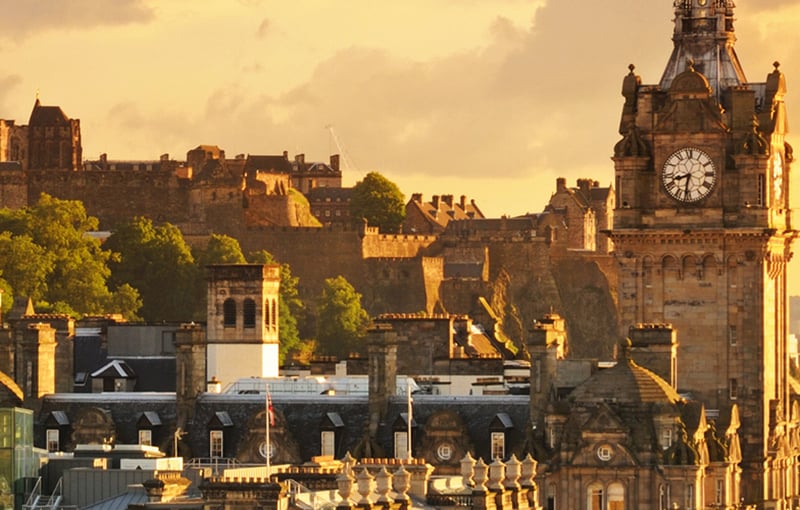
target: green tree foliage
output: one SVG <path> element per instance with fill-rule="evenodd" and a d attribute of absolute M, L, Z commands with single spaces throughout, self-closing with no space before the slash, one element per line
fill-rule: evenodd
<path fill-rule="evenodd" d="M 245 264 L 246 260 L 239 243 L 235 238 L 221 234 L 212 234 L 204 247 L 193 249 L 197 269 L 194 287 L 196 305 L 195 310 L 195 315 L 198 320 L 204 320 L 207 313 L 207 293 L 206 266 L 218 264 Z"/>
<path fill-rule="evenodd" d="M 43 311 L 65 312 L 75 316 L 88 314 L 119 313 L 128 318 L 135 318 L 138 297 L 133 289 L 125 289 L 118 295 L 109 290 L 107 283 L 110 273 L 108 263 L 112 253 L 102 248 L 99 241 L 89 233 L 97 230 L 98 222 L 96 218 L 88 216 L 80 201 L 59 200 L 44 194 L 35 206 L 22 209 L 0 211 L 0 244 L 5 248 L 0 260 L 0 271 L 14 294 L 35 299 L 37 308 Z M 123 305 L 130 308 L 116 308 Z"/>
<path fill-rule="evenodd" d="M 318 334 L 317 338 L 319 347 L 323 354 L 334 355 L 344 359 L 352 352 L 364 352 L 363 340 L 369 320 L 367 312 L 361 306 L 361 296 L 342 275 L 335 278 L 329 278 L 324 281 L 322 291 L 318 301 Z"/>
<path fill-rule="evenodd" d="M 205 248 L 196 250 L 195 257 L 198 265 L 201 269 L 208 265 L 219 264 L 245 264 L 246 260 L 239 243 L 236 239 L 226 235 L 220 234 L 212 234 L 206 244 Z"/>
<path fill-rule="evenodd" d="M 138 290 L 142 297 L 143 304 L 140 314 L 147 321 L 187 321 L 195 318 L 196 302 L 194 289 L 197 278 L 197 270 L 191 252 L 178 228 L 170 224 L 154 226 L 150 219 L 137 217 L 117 227 L 106 242 L 106 246 L 118 255 L 110 264 L 112 271 L 110 282 L 120 292 L 128 285 Z"/>
<path fill-rule="evenodd" d="M 398 232 L 405 217 L 405 201 L 404 196 L 396 184 L 389 180 L 379 173 L 375 172 L 370 172 L 352 188 L 350 207 L 351 217 L 355 219 L 365 218 L 370 226 L 377 226 L 382 232 Z"/>
<path fill-rule="evenodd" d="M 293 276 L 289 265 L 285 263 L 280 265 L 279 315 L 279 337 L 280 343 L 279 352 L 281 365 L 285 362 L 287 357 L 294 352 L 303 350 L 304 346 L 299 333 L 298 324 L 305 314 L 305 305 L 299 297 L 297 286 L 300 279 Z M 251 263 L 268 264 L 278 263 L 271 254 L 264 249 L 250 254 L 248 258 Z"/>

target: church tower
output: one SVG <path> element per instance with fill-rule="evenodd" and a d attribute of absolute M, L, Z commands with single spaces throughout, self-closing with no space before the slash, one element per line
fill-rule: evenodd
<path fill-rule="evenodd" d="M 224 386 L 246 377 L 277 377 L 279 365 L 278 294 L 280 278 L 278 265 L 243 264 L 207 265 L 208 295 L 207 324 L 207 377 L 214 377 Z"/>
<path fill-rule="evenodd" d="M 736 403 L 741 411 L 744 502 L 785 502 L 797 496 L 798 488 L 782 481 L 797 479 L 787 442 L 792 432 L 788 355 L 787 266 L 795 234 L 790 203 L 792 148 L 786 141 L 785 80 L 777 62 L 764 83 L 748 83 L 734 49 L 734 2 L 730 0 L 675 0 L 674 50 L 658 85 L 643 85 L 632 67 L 623 82 L 624 105 L 620 127 L 621 140 L 614 148 L 616 208 L 611 236 L 620 270 L 619 302 L 623 324 L 672 324 L 678 335 L 678 389 L 713 410 L 726 410 Z"/>

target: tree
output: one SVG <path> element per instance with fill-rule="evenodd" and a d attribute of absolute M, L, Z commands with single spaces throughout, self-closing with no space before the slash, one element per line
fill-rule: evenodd
<path fill-rule="evenodd" d="M 305 305 L 299 297 L 297 286 L 299 278 L 293 276 L 289 265 L 285 263 L 280 265 L 279 316 L 279 338 L 280 344 L 279 349 L 280 363 L 283 364 L 288 356 L 293 352 L 304 350 L 305 344 L 300 338 L 298 323 L 305 314 Z M 270 264 L 278 263 L 267 250 L 261 250 L 250 254 L 248 258 L 251 263 Z"/>
<path fill-rule="evenodd" d="M 202 269 L 207 265 L 220 264 L 245 264 L 246 260 L 239 243 L 236 239 L 226 235 L 220 234 L 212 234 L 206 244 L 205 248 L 196 250 L 195 258 L 199 267 Z"/>
<path fill-rule="evenodd" d="M 370 226 L 377 226 L 383 232 L 398 232 L 405 217 L 405 199 L 397 185 L 376 172 L 370 172 L 352 188 L 350 203 L 351 217 L 355 219 L 365 218 Z"/>
<path fill-rule="evenodd" d="M 322 291 L 318 301 L 318 334 L 317 339 L 322 353 L 345 358 L 352 352 L 363 352 L 363 340 L 369 320 L 368 314 L 361 306 L 361 296 L 342 275 L 335 278 L 329 278 L 324 281 Z"/>
<path fill-rule="evenodd" d="M 116 255 L 109 264 L 113 272 L 109 283 L 120 292 L 127 285 L 139 290 L 143 304 L 140 313 L 143 319 L 150 322 L 176 320 L 187 321 L 195 317 L 196 308 L 194 287 L 196 283 L 196 269 L 191 252 L 178 228 L 170 224 L 165 224 L 157 227 L 147 218 L 138 217 L 118 226 L 107 240 L 105 246 L 114 251 Z"/>
<path fill-rule="evenodd" d="M 60 200 L 43 193 L 35 206 L 12 211 L 6 209 L 0 212 L 0 232 L 4 232 L 2 242 L 9 251 L 0 258 L 4 278 L 13 288 L 14 295 L 37 297 L 36 307 L 44 311 L 56 311 L 78 316 L 87 314 L 120 313 L 127 318 L 135 318 L 137 298 L 132 289 L 124 289 L 124 296 L 118 296 L 109 290 L 107 283 L 110 273 L 108 263 L 112 253 L 102 248 L 98 239 L 89 234 L 98 228 L 98 219 L 87 215 L 80 201 Z M 33 277 L 29 282 L 22 282 L 27 276 Z M 125 305 L 133 308 L 120 309 L 116 307 Z"/>

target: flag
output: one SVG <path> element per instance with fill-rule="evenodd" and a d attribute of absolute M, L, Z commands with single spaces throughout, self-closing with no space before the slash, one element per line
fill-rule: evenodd
<path fill-rule="evenodd" d="M 267 390 L 267 405 L 268 417 L 270 425 L 271 426 L 275 426 L 275 417 L 270 393 Z"/>

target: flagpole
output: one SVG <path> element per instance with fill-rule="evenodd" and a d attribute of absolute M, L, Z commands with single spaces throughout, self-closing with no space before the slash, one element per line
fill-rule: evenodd
<path fill-rule="evenodd" d="M 412 458 L 412 431 L 413 411 L 412 400 L 411 385 L 408 378 L 406 378 L 407 392 L 407 407 L 408 405 L 407 413 L 408 417 L 407 424 L 407 459 L 410 461 Z"/>
<path fill-rule="evenodd" d="M 266 407 L 265 411 L 266 433 L 265 450 L 267 482 L 269 482 L 271 475 L 271 467 L 270 454 L 271 450 L 270 435 L 270 425 L 272 414 L 272 405 L 269 390 L 269 385 L 266 383 L 265 401 Z"/>

